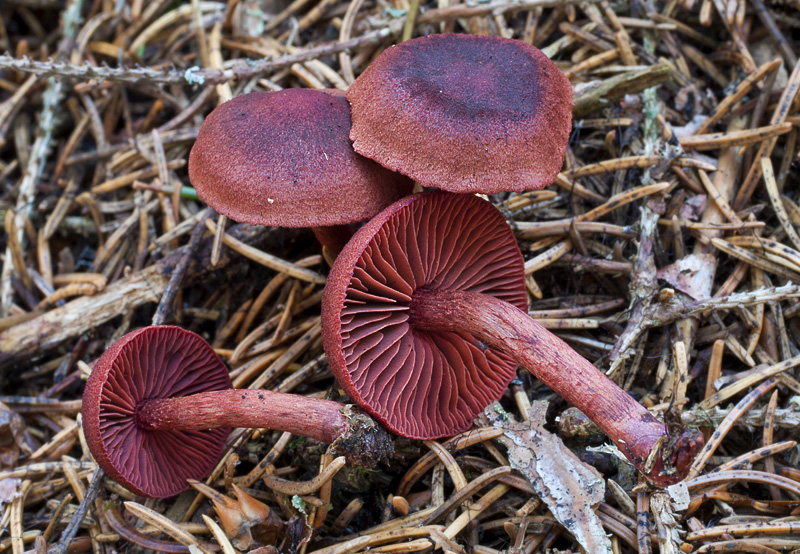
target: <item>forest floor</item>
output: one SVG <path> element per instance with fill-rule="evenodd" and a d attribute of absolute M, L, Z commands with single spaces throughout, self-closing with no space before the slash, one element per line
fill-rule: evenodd
<path fill-rule="evenodd" d="M 798 163 L 800 13 L 796 0 L 673 0 L 659 3 L 555 0 L 244 0 L 183 2 L 172 0 L 1 0 L 0 10 L 0 99 L 0 364 L 0 551 L 66 553 L 123 551 L 305 553 L 383 552 L 530 553 L 551 551 L 800 553 L 800 379 L 800 195 Z M 163 501 L 137 497 L 96 469 L 81 429 L 81 395 L 95 360 L 120 336 L 157 321 L 181 326 L 202 335 L 229 367 L 234 384 L 320 397 L 337 391 L 320 339 L 320 297 L 328 267 L 311 232 L 214 222 L 188 182 L 187 157 L 205 116 L 220 102 L 247 92 L 297 87 L 345 89 L 381 51 L 409 37 L 442 32 L 488 34 L 523 40 L 543 50 L 568 76 L 574 89 L 573 126 L 564 167 L 554 184 L 541 191 L 490 196 L 513 229 L 525 259 L 530 315 L 558 335 L 675 430 L 685 426 L 702 431 L 707 441 L 683 484 L 667 491 L 651 487 L 611 451 L 603 434 L 570 416 L 568 404 L 523 370 L 500 401 L 508 422 L 492 416 L 502 409 L 493 406 L 462 435 L 439 441 L 398 441 L 394 457 L 373 470 L 344 465 L 321 443 L 270 430 L 236 429 L 216 470 L 188 491 Z M 180 261 L 189 264 L 181 282 L 169 280 Z M 246 510 L 253 498 L 267 509 Z"/>

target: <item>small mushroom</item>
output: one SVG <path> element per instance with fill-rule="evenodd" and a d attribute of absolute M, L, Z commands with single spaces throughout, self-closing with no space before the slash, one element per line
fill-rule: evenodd
<path fill-rule="evenodd" d="M 441 34 L 417 38 L 384 50 L 353 83 L 346 93 L 352 109 L 351 140 L 356 151 L 390 169 L 408 175 L 423 185 L 456 192 L 481 192 L 489 194 L 505 191 L 520 191 L 543 188 L 553 182 L 562 165 L 571 128 L 572 108 L 572 88 L 567 78 L 545 54 L 526 42 L 496 37 L 460 34 Z"/>
<path fill-rule="evenodd" d="M 489 401 L 499 397 L 513 378 L 517 362 L 594 421 L 634 465 L 659 487 L 682 480 L 704 439 L 692 429 L 671 440 L 667 427 L 578 353 L 527 315 L 523 260 L 512 232 L 499 211 L 479 197 L 439 191 L 406 197 L 385 209 L 357 232 L 334 263 L 322 298 L 323 341 L 331 368 L 347 394 L 391 431 L 421 439 L 437 438 L 463 430 Z"/>
<path fill-rule="evenodd" d="M 189 157 L 189 176 L 201 199 L 220 213 L 236 221 L 262 225 L 313 228 L 321 242 L 335 255 L 352 234 L 349 224 L 369 219 L 387 205 L 411 192 L 414 184 L 405 177 L 387 170 L 374 162 L 355 153 L 348 136 L 351 124 L 349 104 L 340 90 L 287 89 L 279 92 L 255 92 L 237 97 L 219 106 L 206 117 Z"/>
<path fill-rule="evenodd" d="M 86 439 L 93 457 L 108 475 L 138 495 L 163 498 L 177 494 L 188 488 L 187 479 L 203 479 L 218 462 L 231 427 L 249 427 L 279 429 L 325 442 L 354 441 L 344 446 L 357 455 L 373 453 L 376 460 L 390 445 L 387 434 L 366 416 L 350 410 L 340 403 L 265 390 L 233 389 L 227 369 L 210 346 L 198 335 L 175 326 L 145 327 L 127 334 L 111 346 L 96 362 L 83 396 L 83 420 Z"/>

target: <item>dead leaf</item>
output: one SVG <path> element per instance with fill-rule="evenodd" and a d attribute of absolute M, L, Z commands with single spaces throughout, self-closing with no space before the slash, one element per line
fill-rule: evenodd
<path fill-rule="evenodd" d="M 0 509 L 5 504 L 10 503 L 18 494 L 21 481 L 20 479 L 8 478 L 0 480 Z"/>
<path fill-rule="evenodd" d="M 657 270 L 657 277 L 667 282 L 674 287 L 696 300 L 702 300 L 711 296 L 707 285 L 713 281 L 708 274 L 714 269 L 713 254 L 690 254 L 669 265 Z"/>
<path fill-rule="evenodd" d="M 7 405 L 0 403 L 0 468 L 6 469 L 15 467 L 21 451 L 30 455 L 33 451 L 29 444 L 29 437 L 26 436 L 25 428 L 25 424 L 21 416 L 10 409 Z"/>
<path fill-rule="evenodd" d="M 679 211 L 681 217 L 691 221 L 698 221 L 706 209 L 707 203 L 707 195 L 703 194 L 698 194 L 684 202 Z"/>
<path fill-rule="evenodd" d="M 585 464 L 563 444 L 560 438 L 544 429 L 547 402 L 534 402 L 529 412 L 530 422 L 517 422 L 495 402 L 485 409 L 484 414 L 494 426 L 503 428 L 511 466 L 523 473 L 560 523 L 565 526 L 587 552 L 596 553 L 611 553 L 611 543 L 592 507 L 603 501 L 605 489 L 603 478 L 595 469 Z"/>
<path fill-rule="evenodd" d="M 656 525 L 659 550 L 662 554 L 679 554 L 681 551 L 680 546 L 683 542 L 680 537 L 678 529 L 678 524 L 675 515 L 672 510 L 672 505 L 669 495 L 664 491 L 657 491 L 652 494 L 650 500 L 650 506 L 653 517 L 653 520 Z"/>
<path fill-rule="evenodd" d="M 302 545 L 309 542 L 313 533 L 312 527 L 308 523 L 306 514 L 301 514 L 291 518 L 287 523 L 287 529 L 289 541 L 289 550 L 290 554 L 296 554 Z"/>

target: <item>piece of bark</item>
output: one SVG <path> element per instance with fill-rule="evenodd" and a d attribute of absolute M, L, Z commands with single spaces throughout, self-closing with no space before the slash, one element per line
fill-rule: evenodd
<path fill-rule="evenodd" d="M 516 422 L 495 402 L 485 409 L 484 414 L 491 424 L 505 430 L 504 436 L 500 438 L 507 445 L 510 465 L 521 472 L 530 481 L 540 498 L 545 502 L 556 519 L 561 522 L 587 552 L 598 553 L 611 553 L 611 544 L 593 507 L 602 502 L 605 492 L 604 480 L 597 470 L 581 461 L 573 452 L 566 447 L 559 437 L 545 430 L 544 426 L 547 402 L 536 401 L 529 411 L 530 421 Z"/>
<path fill-rule="evenodd" d="M 169 254 L 162 260 L 142 270 L 111 284 L 102 292 L 92 296 L 84 296 L 47 312 L 29 321 L 13 326 L 0 334 L 0 369 L 5 369 L 28 357 L 40 355 L 66 341 L 74 338 L 114 318 L 148 303 L 158 303 L 166 288 L 171 274 L 182 255 L 184 246 Z M 203 240 L 196 261 L 187 272 L 197 279 L 208 272 L 224 267 L 233 260 L 241 258 L 229 250 L 225 251 L 218 265 L 212 268 L 209 262 L 210 256 L 211 236 Z M 263 242 L 273 233 L 275 229 L 242 224 L 230 230 L 238 239 L 251 244 Z"/>

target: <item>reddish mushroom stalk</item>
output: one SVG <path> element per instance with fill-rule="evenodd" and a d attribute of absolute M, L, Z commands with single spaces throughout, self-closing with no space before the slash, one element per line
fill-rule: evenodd
<path fill-rule="evenodd" d="M 582 411 L 603 429 L 622 452 L 651 482 L 661 487 L 682 480 L 703 443 L 702 434 L 689 430 L 672 437 L 668 428 L 579 354 L 528 316 L 522 256 L 512 232 L 501 213 L 489 203 L 474 196 L 439 192 L 415 195 L 396 202 L 359 230 L 341 253 L 331 270 L 323 299 L 323 340 L 330 365 L 347 394 L 392 431 L 424 440 L 450 435 L 465 429 L 486 405 L 503 394 L 520 364 Z"/>
<path fill-rule="evenodd" d="M 312 228 L 313 233 L 323 248 L 323 252 L 331 263 L 351 238 L 354 232 L 354 228 L 352 224 L 346 224 L 344 225 L 318 226 Z"/>
<path fill-rule="evenodd" d="M 133 492 L 146 496 L 165 498 L 179 493 L 188 488 L 188 479 L 203 479 L 218 462 L 231 427 L 271 428 L 334 443 L 354 463 L 374 463 L 391 452 L 392 445 L 387 433 L 369 417 L 350 406 L 331 401 L 262 390 L 233 390 L 227 369 L 210 346 L 198 335 L 174 326 L 145 327 L 127 334 L 110 347 L 96 362 L 84 392 L 82 413 L 86 440 L 93 457 L 107 474 Z"/>
<path fill-rule="evenodd" d="M 200 431 L 208 429 L 240 427 L 249 428 L 270 428 L 308 437 L 327 443 L 333 442 L 347 431 L 349 422 L 340 410 L 345 406 L 337 402 L 265 390 L 229 389 L 220 391 L 200 393 L 185 397 L 148 400 L 138 405 L 136 413 L 136 422 L 141 428 L 151 431 Z"/>
<path fill-rule="evenodd" d="M 416 290 L 410 304 L 409 324 L 416 329 L 426 331 L 444 331 L 466 333 L 512 357 L 554 391 L 583 412 L 602 429 L 631 462 L 655 484 L 665 486 L 682 478 L 681 470 L 688 469 L 698 434 L 694 431 L 686 431 L 677 441 L 685 447 L 675 449 L 670 463 L 677 471 L 664 475 L 664 465 L 661 461 L 661 450 L 668 447 L 667 428 L 621 388 L 615 384 L 592 364 L 518 308 L 492 296 L 464 291 Z M 654 460 L 648 468 L 648 460 Z"/>

